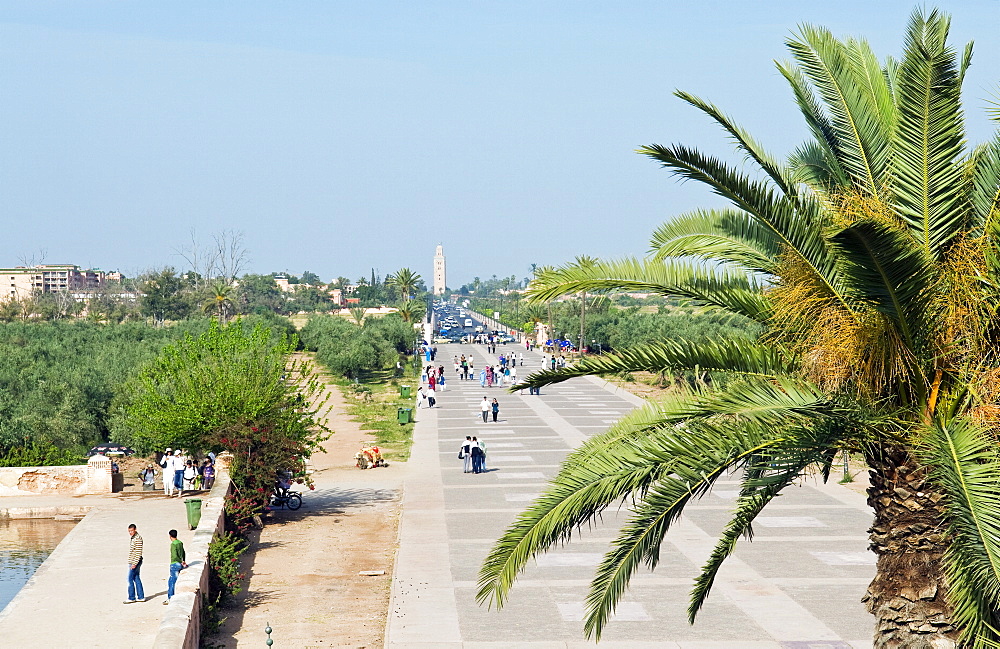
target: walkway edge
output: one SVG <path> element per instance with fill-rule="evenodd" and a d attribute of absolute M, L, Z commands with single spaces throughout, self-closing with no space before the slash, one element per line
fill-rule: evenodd
<path fill-rule="evenodd" d="M 0 623 L 4 622 L 8 616 L 12 613 L 38 581 L 58 559 L 62 554 L 70 552 L 71 540 L 77 535 L 82 533 L 78 530 L 85 529 L 83 525 L 84 520 L 80 520 L 66 535 L 21 588 L 15 596 L 0 613 Z M 85 519 L 97 510 L 97 506 L 89 507 L 84 519 Z M 50 508 L 54 510 L 61 508 Z"/>
<path fill-rule="evenodd" d="M 445 646 L 449 643 L 461 643 L 457 604 L 453 588 L 443 486 L 440 481 L 440 455 L 438 451 L 437 410 L 433 408 L 417 409 L 409 467 L 404 481 L 399 528 L 399 543 L 395 561 L 384 643 L 385 648 L 427 643 L 431 646 Z"/>
<path fill-rule="evenodd" d="M 202 515 L 192 541 L 186 549 L 189 560 L 187 568 L 180 572 L 174 595 L 164 613 L 155 639 L 152 645 L 153 649 L 198 649 L 201 637 L 201 612 L 203 596 L 209 591 L 209 578 L 208 549 L 216 533 L 224 530 L 224 499 L 230 488 L 230 477 L 228 471 L 220 468 L 215 485 L 203 500 Z"/>

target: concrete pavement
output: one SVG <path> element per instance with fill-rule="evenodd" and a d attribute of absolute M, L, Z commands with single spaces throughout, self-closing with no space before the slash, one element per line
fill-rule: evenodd
<path fill-rule="evenodd" d="M 2 507 L 94 507 L 69 533 L 0 615 L 4 644 L 13 647 L 45 646 L 49 647 L 146 649 L 152 645 L 166 607 L 161 605 L 165 597 L 169 565 L 169 528 L 178 529 L 180 540 L 189 542 L 193 533 L 187 529 L 184 498 L 159 496 L 29 497 L 5 498 Z M 124 604 L 127 594 L 127 557 L 129 542 L 127 526 L 134 522 L 144 542 L 144 559 L 140 574 L 148 602 Z"/>
<path fill-rule="evenodd" d="M 541 396 L 511 395 L 499 388 L 482 389 L 477 381 L 458 381 L 453 377 L 452 355 L 474 355 L 476 370 L 496 360 L 482 346 L 440 345 L 437 364 L 446 366 L 448 388 L 438 396 L 438 408 L 418 411 L 413 451 L 404 491 L 400 538 L 386 639 L 387 648 L 542 649 L 593 647 L 583 636 L 583 603 L 589 580 L 626 514 L 609 509 L 601 521 L 564 546 L 541 556 L 520 577 L 504 610 L 490 611 L 474 602 L 478 569 L 493 542 L 554 475 L 566 454 L 583 440 L 602 431 L 642 400 L 590 376 L 542 389 Z M 741 543 L 718 577 L 713 593 L 692 627 L 684 616 L 692 581 L 727 520 L 739 485 L 735 479 L 719 481 L 713 492 L 690 506 L 666 538 L 657 571 L 636 574 L 599 646 L 615 649 L 842 649 L 871 647 L 873 621 L 859 601 L 874 572 L 874 557 L 867 550 L 866 530 L 872 519 L 863 497 L 838 485 L 803 484 L 790 489 L 758 518 L 754 543 Z M 477 435 L 488 443 L 488 474 L 464 474 L 456 453 L 465 435 Z M 483 424 L 478 405 L 483 395 L 500 400 L 500 422 Z M 527 353 L 521 376 L 540 367 L 540 354 Z M 497 352 L 524 351 L 522 346 L 505 345 Z"/>

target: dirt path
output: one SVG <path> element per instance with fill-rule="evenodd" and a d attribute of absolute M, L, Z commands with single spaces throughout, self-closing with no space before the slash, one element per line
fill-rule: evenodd
<path fill-rule="evenodd" d="M 362 471 L 354 467 L 354 454 L 369 437 L 346 413 L 345 400 L 338 387 L 330 385 L 325 414 L 329 428 L 336 432 L 324 445 L 327 452 L 313 456 L 315 491 L 305 491 L 303 508 L 295 512 L 276 511 L 255 540 L 256 554 L 246 564 L 250 585 L 223 614 L 228 617 L 220 632 L 208 640 L 220 648 L 263 647 L 267 636 L 263 630 L 269 623 L 276 646 L 310 649 L 322 647 L 381 648 L 397 539 L 401 478 L 405 465 L 396 463 L 384 468 Z M 359 570 L 385 570 L 384 576 L 359 576 Z"/>

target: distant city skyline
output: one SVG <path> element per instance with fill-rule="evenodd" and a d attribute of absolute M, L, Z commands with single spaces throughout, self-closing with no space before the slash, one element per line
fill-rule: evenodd
<path fill-rule="evenodd" d="M 427 250 L 444 243 L 452 289 L 481 276 L 528 276 L 532 264 L 561 264 L 583 254 L 604 258 L 646 253 L 650 232 L 669 216 L 722 201 L 691 184 L 682 184 L 633 150 L 644 144 L 683 142 L 720 157 L 737 158 L 732 146 L 706 118 L 671 94 L 678 87 L 714 101 L 779 157 L 787 154 L 807 136 L 787 88 L 771 60 L 788 58 L 783 42 L 802 22 L 827 26 L 838 35 L 867 37 L 880 55 L 898 54 L 912 1 L 795 3 L 677 2 L 645 0 L 624 4 L 593 2 L 418 3 L 226 0 L 211 3 L 42 0 L 29 3 L 0 0 L 0 109 L 4 115 L 0 167 L 4 236 L 0 241 L 0 264 L 9 267 L 45 248 L 45 261 L 135 272 L 167 265 L 185 269 L 180 250 L 193 228 L 206 241 L 217 231 L 243 231 L 251 273 L 315 271 L 324 279 L 389 273 L 406 266 L 431 279 Z M 977 50 L 965 84 L 969 142 L 983 142 L 994 127 L 983 110 L 1000 83 L 1000 44 L 994 34 L 1000 13 L 996 0 L 939 4 L 953 15 L 952 43 L 956 48 L 975 38 Z"/>

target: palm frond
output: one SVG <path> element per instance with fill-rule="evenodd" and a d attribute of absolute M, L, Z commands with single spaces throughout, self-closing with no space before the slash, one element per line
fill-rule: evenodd
<path fill-rule="evenodd" d="M 774 158 L 766 152 L 750 133 L 737 125 L 715 105 L 692 94 L 677 90 L 674 94 L 684 101 L 705 113 L 723 128 L 742 151 L 758 165 L 774 182 L 785 195 L 795 194 L 794 185 L 791 181 L 784 167 Z"/>
<path fill-rule="evenodd" d="M 955 51 L 946 44 L 950 20 L 934 10 L 925 17 L 918 10 L 913 13 L 907 33 L 904 55 L 899 68 L 898 95 L 899 117 L 894 146 L 894 191 L 897 210 L 927 254 L 936 259 L 942 255 L 945 247 L 958 235 L 969 216 L 962 165 L 958 163 L 964 148 L 964 135 L 960 80 Z"/>
<path fill-rule="evenodd" d="M 668 520 L 676 517 L 690 498 L 705 491 L 720 474 L 782 437 L 784 425 L 829 415 L 829 403 L 806 383 L 789 381 L 759 381 L 742 385 L 739 390 L 723 393 L 682 395 L 634 413 L 602 435 L 592 438 L 567 458 L 545 493 L 517 518 L 492 549 L 480 571 L 477 601 L 503 605 L 517 575 L 534 555 L 569 537 L 575 528 L 592 519 L 611 504 L 628 496 L 642 498 L 655 482 L 662 497 L 672 494 L 672 503 L 663 514 Z M 656 562 L 648 550 L 641 560 Z"/>
<path fill-rule="evenodd" d="M 931 268 L 919 247 L 915 246 L 909 237 L 884 225 L 868 222 L 862 222 L 846 228 L 833 237 L 834 244 L 840 249 L 842 262 L 841 273 L 843 284 L 850 289 L 852 297 L 869 305 L 888 317 L 899 330 L 910 349 L 917 349 L 917 334 L 925 331 L 927 311 L 927 295 L 925 290 L 931 279 Z"/>
<path fill-rule="evenodd" d="M 712 210 L 697 210 L 672 218 L 654 231 L 651 240 L 651 250 L 654 261 L 671 257 L 688 256 L 706 260 L 734 263 L 753 272 L 773 274 L 777 269 L 777 261 L 783 250 L 780 242 L 771 230 L 762 226 L 745 212 L 727 209 Z"/>
<path fill-rule="evenodd" d="M 813 133 L 815 146 L 821 149 L 821 153 L 813 156 L 814 160 L 828 160 L 832 166 L 829 178 L 838 182 L 830 188 L 846 189 L 849 185 L 849 179 L 836 156 L 838 148 L 836 132 L 826 111 L 799 67 L 787 61 L 776 63 L 777 68 L 789 83 L 796 101 L 807 125 Z"/>
<path fill-rule="evenodd" d="M 814 140 L 809 140 L 793 151 L 789 158 L 788 164 L 792 171 L 792 178 L 794 182 L 805 184 L 818 194 L 828 199 L 842 191 L 849 186 L 849 182 L 842 169 L 827 147 Z"/>
<path fill-rule="evenodd" d="M 777 195 L 767 186 L 735 171 L 718 159 L 680 145 L 669 147 L 654 144 L 639 148 L 639 152 L 660 162 L 663 166 L 684 177 L 707 185 L 717 194 L 731 201 L 735 207 L 751 215 L 764 227 L 768 228 L 786 248 L 786 253 L 794 255 L 814 273 L 818 284 L 825 287 L 831 297 L 839 297 L 834 261 L 822 233 L 828 218 L 816 198 L 801 196 L 791 198 Z"/>
<path fill-rule="evenodd" d="M 866 91 L 864 79 L 854 63 L 861 56 L 857 50 L 863 47 L 860 43 L 855 45 L 855 52 L 835 38 L 830 31 L 824 28 L 802 25 L 799 31 L 799 37 L 787 39 L 786 44 L 803 73 L 819 94 L 828 112 L 832 135 L 831 149 L 852 181 L 856 190 L 875 199 L 881 199 L 887 182 L 887 173 L 890 157 L 890 136 L 874 96 Z"/>
<path fill-rule="evenodd" d="M 792 374 L 797 368 L 797 362 L 790 359 L 790 355 L 779 346 L 771 344 L 766 345 L 744 340 L 690 341 L 678 339 L 649 344 L 606 355 L 585 358 L 572 365 L 561 369 L 536 372 L 526 377 L 523 382 L 510 388 L 512 391 L 558 383 L 580 376 L 621 374 L 626 372 L 645 371 L 657 373 L 668 371 L 691 370 L 695 369 L 735 374 L 774 377 Z"/>
<path fill-rule="evenodd" d="M 997 220 L 996 212 L 1000 207 L 1000 134 L 994 134 L 992 139 L 975 150 L 970 158 L 969 164 L 972 168 L 972 184 L 970 198 L 974 213 L 974 224 L 977 235 L 992 234 Z"/>
<path fill-rule="evenodd" d="M 863 94 L 868 95 L 875 110 L 875 117 L 881 122 L 879 132 L 891 137 L 894 131 L 897 120 L 897 108 L 893 88 L 888 81 L 885 70 L 877 59 L 869 44 L 865 40 L 847 39 L 845 43 L 848 58 L 859 79 Z"/>
<path fill-rule="evenodd" d="M 835 425 L 834 419 L 802 427 L 789 427 L 785 430 L 787 437 L 750 460 L 744 472 L 740 495 L 731 518 L 709 557 L 695 581 L 688 608 L 688 620 L 692 625 L 709 595 L 720 568 L 733 551 L 740 536 L 752 540 L 752 523 L 768 504 L 811 465 L 819 465 L 824 471 L 824 480 L 828 475 L 830 461 L 838 446 L 847 440 L 848 428 Z"/>
<path fill-rule="evenodd" d="M 931 425 L 917 450 L 922 460 L 932 468 L 932 479 L 948 495 L 942 502 L 946 504 L 949 541 L 944 559 L 949 586 L 948 596 L 954 608 L 954 618 L 970 647 L 981 647 L 986 641 L 1000 642 L 1000 623 L 995 612 L 1000 610 L 1000 508 L 996 496 L 996 488 L 1000 481 L 1000 459 L 993 436 L 968 420 L 955 419 L 946 422 L 938 421 Z"/>
<path fill-rule="evenodd" d="M 602 293 L 620 291 L 642 291 L 670 297 L 690 298 L 698 305 L 720 309 L 761 323 L 768 318 L 769 303 L 759 284 L 742 273 L 722 267 L 709 268 L 678 260 L 648 261 L 627 258 L 621 260 L 607 261 L 585 266 L 571 264 L 541 273 L 531 282 L 525 294 L 529 301 L 542 302 L 577 293 Z"/>
<path fill-rule="evenodd" d="M 704 495 L 721 475 L 780 444 L 788 437 L 788 430 L 808 421 L 806 413 L 795 404 L 799 400 L 794 396 L 785 406 L 771 410 L 765 418 L 739 416 L 718 426 L 711 420 L 689 420 L 668 439 L 653 437 L 636 441 L 636 447 L 642 449 L 638 456 L 639 461 L 672 460 L 670 471 L 652 483 L 646 492 L 639 495 L 639 503 L 597 570 L 586 599 L 585 633 L 598 640 L 635 570 L 643 564 L 655 570 L 664 536 L 689 502 Z M 774 407 L 781 400 L 773 393 L 765 396 Z M 818 418 L 824 416 L 824 408 L 808 412 Z M 700 462 L 691 462 L 687 458 L 693 451 Z M 728 446 L 738 440 L 740 445 Z M 722 401 L 741 401 L 737 398 Z"/>

